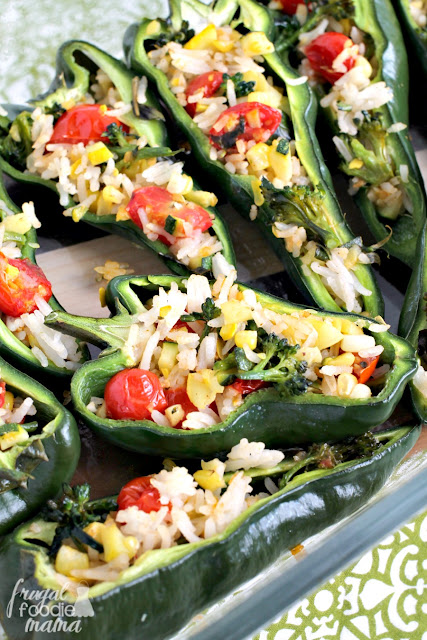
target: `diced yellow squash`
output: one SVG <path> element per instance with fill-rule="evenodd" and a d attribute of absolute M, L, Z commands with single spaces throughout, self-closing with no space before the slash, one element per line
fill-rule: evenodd
<path fill-rule="evenodd" d="M 252 318 L 252 311 L 243 301 L 233 300 L 225 302 L 221 305 L 221 311 L 224 316 L 225 324 L 231 324 L 235 323 L 246 322 Z"/>
<path fill-rule="evenodd" d="M 322 363 L 322 356 L 319 347 L 303 347 L 297 351 L 295 356 L 298 360 L 302 361 L 306 361 L 308 366 L 318 365 Z"/>
<path fill-rule="evenodd" d="M 185 416 L 185 412 L 181 404 L 177 404 L 169 406 L 166 410 L 165 414 L 169 421 L 171 426 L 174 427 L 183 420 Z"/>
<path fill-rule="evenodd" d="M 274 52 L 274 47 L 273 43 L 269 40 L 264 32 L 260 31 L 261 32 L 251 32 L 247 34 L 241 38 L 240 43 L 242 47 L 245 54 L 252 57 L 260 55 L 265 55 Z"/>
<path fill-rule="evenodd" d="M 71 577 L 73 570 L 84 570 L 89 569 L 89 558 L 87 553 L 81 552 L 71 546 L 63 544 L 58 551 L 55 561 L 55 570 L 59 573 Z"/>
<path fill-rule="evenodd" d="M 166 378 L 168 377 L 171 371 L 176 364 L 178 351 L 178 344 L 173 342 L 163 342 L 162 349 L 158 362 L 158 366 L 163 376 Z"/>
<path fill-rule="evenodd" d="M 129 546 L 125 542 L 126 538 L 122 533 L 114 522 L 106 524 L 106 525 L 102 533 L 102 542 L 104 549 L 104 558 L 106 562 L 110 562 L 120 555 L 126 553 L 131 559 L 135 554 L 129 550 Z"/>
<path fill-rule="evenodd" d="M 281 109 L 283 96 L 272 86 L 268 85 L 270 87 L 268 91 L 254 91 L 248 94 L 248 102 L 259 102 L 266 105 L 276 109 Z"/>
<path fill-rule="evenodd" d="M 122 221 L 129 220 L 130 216 L 127 209 L 125 205 L 120 205 L 116 214 L 116 221 Z"/>
<path fill-rule="evenodd" d="M 212 492 L 225 487 L 225 482 L 219 475 L 216 471 L 205 469 L 203 470 L 198 470 L 193 474 L 194 478 L 201 488 L 212 491 Z"/>
<path fill-rule="evenodd" d="M 276 151 L 278 141 L 274 140 L 272 144 L 269 148 L 269 160 L 271 167 L 275 174 L 277 178 L 281 180 L 286 183 L 290 182 L 292 177 L 292 164 L 291 155 L 290 151 L 285 155 Z"/>
<path fill-rule="evenodd" d="M 247 330 L 245 331 L 240 331 L 236 333 L 235 338 L 235 342 L 237 347 L 242 348 L 245 344 L 252 350 L 256 349 L 257 343 L 257 335 L 258 337 L 257 331 L 251 331 Z"/>
<path fill-rule="evenodd" d="M 12 233 L 26 234 L 32 227 L 31 221 L 29 219 L 24 213 L 19 213 L 10 216 L 6 216 L 3 221 L 3 224 L 6 231 Z"/>
<path fill-rule="evenodd" d="M 335 366 L 339 367 L 344 366 L 353 366 L 355 359 L 354 353 L 346 352 L 348 353 L 343 353 L 334 358 L 330 357 L 325 358 L 322 364 L 325 365 Z"/>
<path fill-rule="evenodd" d="M 345 335 L 364 335 L 363 329 L 353 322 L 345 318 L 342 319 L 342 323 L 341 332 Z"/>
<path fill-rule="evenodd" d="M 197 372 L 189 374 L 187 380 L 187 393 L 191 402 L 200 410 L 208 407 L 215 400 L 217 393 L 224 393 L 224 387 L 218 383 L 215 371 L 208 369 L 204 369 Z"/>
<path fill-rule="evenodd" d="M 268 82 L 264 74 L 251 70 L 250 70 L 243 73 L 243 78 L 245 82 L 255 82 L 254 91 L 259 92 L 267 92 L 271 89 L 271 85 Z"/>
<path fill-rule="evenodd" d="M 220 336 L 224 341 L 229 340 L 234 337 L 235 334 L 237 329 L 237 324 L 235 323 L 230 323 L 232 324 L 227 324 L 220 328 Z"/>
<path fill-rule="evenodd" d="M 201 267 L 202 261 L 202 256 L 196 256 L 191 258 L 190 257 L 189 264 L 190 265 L 188 265 L 192 271 L 196 270 L 197 268 Z"/>
<path fill-rule="evenodd" d="M 95 166 L 106 162 L 113 157 L 112 153 L 104 143 L 100 141 L 86 147 L 88 158 L 91 164 Z"/>
<path fill-rule="evenodd" d="M 104 199 L 107 203 L 114 204 L 120 204 L 124 198 L 124 194 L 120 190 L 116 188 L 111 185 L 106 185 L 102 191 L 102 195 Z"/>
<path fill-rule="evenodd" d="M 16 429 L 16 430 L 6 433 L 0 436 L 0 448 L 2 452 L 16 445 L 24 442 L 29 439 L 29 435 L 27 431 L 19 424 Z"/>
<path fill-rule="evenodd" d="M 92 522 L 84 528 L 84 532 L 91 536 L 94 540 L 101 544 L 102 544 L 102 540 L 103 532 L 105 528 L 105 524 L 100 522 Z"/>
<path fill-rule="evenodd" d="M 124 539 L 124 544 L 127 550 L 130 559 L 132 559 L 136 554 L 139 548 L 139 542 L 136 537 L 132 536 L 125 536 Z"/>
<path fill-rule="evenodd" d="M 342 340 L 343 334 L 332 325 L 320 319 L 313 316 L 309 316 L 306 320 L 312 325 L 317 332 L 318 336 L 315 345 L 317 347 L 321 350 L 328 348 Z"/>
<path fill-rule="evenodd" d="M 184 46 L 185 49 L 196 50 L 201 50 L 209 48 L 217 39 L 217 29 L 213 24 L 209 24 L 209 25 L 199 33 L 192 37 Z"/>
<path fill-rule="evenodd" d="M 246 154 L 247 160 L 250 162 L 251 166 L 254 171 L 261 171 L 267 168 L 270 164 L 269 159 L 269 155 L 270 147 L 266 144 L 262 142 L 259 142 L 249 149 Z"/>
<path fill-rule="evenodd" d="M 6 391 L 4 395 L 4 401 L 3 408 L 8 411 L 12 411 L 14 402 L 14 396 L 12 392 L 8 391 Z"/>
<path fill-rule="evenodd" d="M 217 51 L 224 53 L 231 51 L 234 45 L 234 41 L 220 40 L 215 40 L 211 43 Z"/>

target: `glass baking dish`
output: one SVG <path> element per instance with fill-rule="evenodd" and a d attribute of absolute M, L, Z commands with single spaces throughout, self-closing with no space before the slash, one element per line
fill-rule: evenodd
<path fill-rule="evenodd" d="M 253 637 L 255 633 L 392 531 L 427 506 L 427 430 L 425 426 L 417 445 L 402 463 L 384 489 L 359 511 L 304 543 L 304 550 L 295 557 L 284 549 L 280 559 L 250 582 L 240 586 L 239 590 L 198 615 L 176 636 L 176 640 L 215 640 L 220 637 L 236 640 Z M 56 49 L 65 39 L 76 38 L 90 40 L 117 56 L 121 56 L 121 37 L 128 24 L 146 15 L 153 18 L 166 14 L 166 2 L 143 0 L 125 12 L 118 1 L 108 3 L 107 10 L 103 0 L 75 0 L 72 4 L 50 0 L 40 0 L 34 4 L 21 0 L 16 0 L 4 7 L 0 31 L 3 52 L 0 85 L 0 102 L 22 103 L 39 92 L 46 90 L 52 77 Z M 165 271 L 163 264 L 154 256 L 116 238 L 99 239 L 100 234 L 87 226 L 77 225 L 61 216 L 54 198 L 43 193 L 12 185 L 12 195 L 18 202 L 33 199 L 42 222 L 39 262 L 53 282 L 55 293 L 69 312 L 101 316 L 107 313 L 99 307 L 98 288 L 92 269 L 107 258 L 125 261 L 138 273 L 160 273 Z M 73 482 L 91 481 L 94 497 L 114 493 L 132 476 L 158 468 L 158 460 L 118 450 L 96 437 L 81 424 L 82 458 Z M 252 226 L 237 215 L 227 204 L 222 207 L 239 250 L 239 279 L 296 302 L 301 301 L 278 260 Z M 395 260 L 384 258 L 382 267 L 377 272 L 386 303 L 386 318 L 395 331 L 409 273 L 408 269 Z M 368 243 L 370 238 L 346 192 L 344 181 L 337 177 L 336 184 L 340 200 L 355 233 L 362 233 Z M 411 131 L 422 170 L 427 174 L 426 129 L 416 122 Z M 71 263 L 74 269 L 72 283 L 57 267 L 61 264 L 66 271 Z M 56 21 L 59 10 L 62 18 Z"/>

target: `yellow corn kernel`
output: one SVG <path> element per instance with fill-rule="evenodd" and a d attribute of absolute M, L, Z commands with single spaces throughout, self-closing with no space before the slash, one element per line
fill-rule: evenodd
<path fill-rule="evenodd" d="M 106 292 L 105 287 L 100 287 L 99 290 L 99 300 L 102 308 L 106 307 Z"/>
<path fill-rule="evenodd" d="M 245 54 L 249 56 L 253 56 L 264 55 L 274 52 L 274 46 L 272 42 L 268 39 L 264 32 L 251 32 L 242 37 L 240 41 L 242 47 Z"/>
<path fill-rule="evenodd" d="M 114 522 L 105 525 L 102 534 L 102 544 L 104 548 L 104 558 L 106 562 L 110 562 L 120 555 L 126 553 L 130 558 L 134 556 L 129 554 L 129 551 L 125 543 L 125 537 Z"/>
<path fill-rule="evenodd" d="M 130 218 L 129 214 L 125 205 L 121 205 L 118 209 L 117 213 L 116 214 L 116 221 L 125 221 L 130 219 Z"/>
<path fill-rule="evenodd" d="M 254 350 L 257 345 L 257 331 L 251 331 L 247 330 L 245 331 L 240 331 L 236 333 L 235 338 L 235 342 L 237 347 L 242 348 L 246 344 L 250 349 Z"/>
<path fill-rule="evenodd" d="M 337 390 L 338 396 L 343 397 L 349 397 L 357 384 L 357 379 L 354 375 L 347 373 L 341 373 L 337 379 Z"/>
<path fill-rule="evenodd" d="M 100 522 L 92 522 L 83 529 L 85 533 L 89 535 L 96 541 L 102 545 L 102 539 L 103 531 L 105 528 L 105 524 Z"/>
<path fill-rule="evenodd" d="M 12 411 L 14 402 L 14 396 L 12 392 L 8 391 L 6 391 L 4 395 L 4 401 L 3 408 L 8 411 Z"/>
<path fill-rule="evenodd" d="M 159 313 L 160 317 L 164 318 L 170 312 L 172 308 L 170 305 L 166 305 L 168 306 L 161 307 L 159 311 Z"/>
<path fill-rule="evenodd" d="M 147 25 L 146 30 L 146 34 L 148 35 L 152 35 L 158 32 L 159 31 L 161 26 L 158 20 L 153 20 Z"/>
<path fill-rule="evenodd" d="M 364 164 L 362 160 L 358 158 L 354 158 L 354 159 L 350 161 L 349 165 L 349 169 L 360 169 L 362 168 Z"/>
<path fill-rule="evenodd" d="M 225 323 L 226 325 L 236 323 L 245 322 L 252 319 L 252 310 L 243 302 L 236 300 L 231 300 L 226 302 L 221 305 L 221 310 L 224 315 Z"/>
<path fill-rule="evenodd" d="M 259 142 L 252 147 L 247 151 L 246 156 L 252 167 L 254 171 L 261 171 L 269 166 L 269 155 L 270 147 L 266 144 L 262 142 Z"/>
<path fill-rule="evenodd" d="M 212 492 L 225 487 L 225 482 L 221 478 L 217 472 L 212 470 L 205 469 L 196 471 L 193 475 L 194 478 L 201 488 L 212 491 Z"/>
<path fill-rule="evenodd" d="M 4 451 L 12 447 L 17 444 L 20 444 L 24 442 L 29 439 L 29 435 L 27 431 L 19 424 L 15 430 L 4 434 L 0 436 L 0 450 Z"/>
<path fill-rule="evenodd" d="M 86 148 L 89 161 L 95 166 L 106 162 L 113 157 L 112 153 L 103 142 L 96 142 Z"/>
<path fill-rule="evenodd" d="M 261 187 L 261 182 L 258 178 L 253 177 L 251 181 L 251 185 L 253 194 L 254 202 L 257 207 L 262 205 L 263 204 L 265 200 Z"/>
<path fill-rule="evenodd" d="M 59 573 L 68 576 L 72 576 L 72 570 L 85 570 L 89 568 L 89 558 L 87 553 L 81 552 L 71 546 L 63 544 L 58 551 L 55 561 L 55 570 Z"/>
<path fill-rule="evenodd" d="M 292 163 L 290 150 L 286 155 L 278 152 L 277 151 L 278 140 L 274 140 L 272 144 L 269 148 L 269 163 L 277 178 L 281 180 L 286 183 L 290 182 L 292 177 Z"/>
<path fill-rule="evenodd" d="M 15 280 L 19 275 L 19 269 L 16 267 L 12 265 L 8 264 L 5 269 L 5 271 L 6 275 L 9 280 Z"/>
<path fill-rule="evenodd" d="M 116 204 L 120 204 L 124 198 L 124 194 L 118 189 L 110 185 L 106 185 L 102 191 L 102 195 L 104 199 L 107 203 Z"/>
<path fill-rule="evenodd" d="M 6 216 L 3 221 L 2 224 L 5 230 L 12 233 L 16 233 L 25 234 L 32 228 L 32 224 L 29 218 L 23 213 L 13 214 L 15 215 Z"/>
<path fill-rule="evenodd" d="M 71 165 L 70 170 L 70 176 L 74 178 L 76 175 L 76 171 L 79 166 L 80 166 L 81 162 L 81 158 L 79 158 Z"/>
<path fill-rule="evenodd" d="M 213 24 L 209 24 L 209 25 L 198 34 L 197 34 L 187 42 L 184 46 L 185 49 L 195 50 L 199 49 L 205 49 L 212 45 L 217 39 L 217 32 L 216 28 Z"/>
<path fill-rule="evenodd" d="M 206 111 L 208 107 L 208 105 L 207 104 L 197 103 L 196 108 L 196 114 L 202 113 Z"/>
<path fill-rule="evenodd" d="M 259 110 L 260 109 L 256 108 L 246 113 L 248 114 L 246 114 L 248 125 L 254 128 L 260 128 L 262 125 L 260 118 Z"/>
<path fill-rule="evenodd" d="M 339 367 L 344 366 L 353 366 L 355 359 L 354 353 L 346 352 L 348 353 L 343 353 L 334 358 L 330 357 L 325 358 L 322 364 L 325 365 L 335 366 Z"/>
<path fill-rule="evenodd" d="M 346 335 L 363 335 L 363 329 L 354 323 L 349 320 L 345 318 L 344 317 L 341 321 L 341 332 Z"/>
<path fill-rule="evenodd" d="M 174 427 L 183 420 L 185 416 L 185 412 L 181 404 L 177 404 L 169 406 L 166 410 L 165 414 L 169 421 L 172 427 Z"/>
<path fill-rule="evenodd" d="M 362 384 L 356 384 L 353 389 L 350 395 L 350 398 L 355 399 L 366 399 L 372 396 L 372 392 L 368 385 Z"/>
<path fill-rule="evenodd" d="M 237 328 L 237 324 L 235 323 L 231 323 L 223 326 L 220 330 L 220 335 L 223 340 L 227 340 L 231 339 L 235 335 Z"/>
<path fill-rule="evenodd" d="M 186 388 L 189 399 L 199 410 L 201 410 L 207 407 L 215 400 L 218 393 L 223 393 L 225 388 L 219 384 L 216 374 L 216 372 L 211 369 L 203 369 L 199 371 L 188 375 Z"/>
<path fill-rule="evenodd" d="M 79 222 L 83 216 L 88 212 L 87 208 L 83 206 L 77 206 L 72 209 L 72 218 L 75 223 Z"/>
<path fill-rule="evenodd" d="M 100 103 L 99 108 L 101 114 L 105 114 L 107 111 L 107 105 L 105 104 L 101 104 Z"/>

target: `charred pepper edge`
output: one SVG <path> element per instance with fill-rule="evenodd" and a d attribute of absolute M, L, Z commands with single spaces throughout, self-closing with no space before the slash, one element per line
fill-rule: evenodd
<path fill-rule="evenodd" d="M 89 83 L 89 70 L 81 64 L 77 63 L 74 57 L 75 52 L 81 53 L 100 68 L 109 70 L 109 77 L 114 71 L 114 83 L 124 100 L 132 103 L 132 73 L 123 63 L 90 43 L 78 40 L 71 40 L 64 43 L 58 50 L 56 76 L 47 92 L 32 102 L 35 106 L 50 106 L 59 100 L 63 100 L 75 87 L 82 95 Z M 168 268 L 179 275 L 189 275 L 192 271 L 177 261 L 163 242 L 150 240 L 143 231 L 131 221 L 116 221 L 115 215 L 105 215 L 101 216 L 88 212 L 82 216 L 81 220 L 98 228 L 124 237 L 132 242 L 145 245 L 162 258 Z M 151 147 L 163 147 L 169 145 L 168 134 L 163 122 L 154 119 L 146 120 L 139 118 L 133 114 L 123 116 L 123 120 L 130 126 L 135 127 L 140 135 L 146 135 Z M 223 246 L 222 254 L 230 264 L 235 264 L 234 248 L 225 222 L 215 207 L 205 207 L 214 217 L 212 228 Z M 56 181 L 44 179 L 37 175 L 29 174 L 12 167 L 5 159 L 0 157 L 0 168 L 7 174 L 20 182 L 31 183 L 49 188 L 58 196 Z M 160 106 L 152 92 L 147 89 L 147 105 L 159 111 Z M 70 196 L 68 206 L 77 206 Z M 197 184 L 195 180 L 193 185 L 197 190 Z"/>
<path fill-rule="evenodd" d="M 42 440 L 49 461 L 42 461 L 33 472 L 33 477 L 29 478 L 27 488 L 16 488 L 0 494 L 0 535 L 3 535 L 26 519 L 32 516 L 43 504 L 48 498 L 53 497 L 61 490 L 62 483 L 70 480 L 77 465 L 80 453 L 80 440 L 76 423 L 72 415 L 55 397 L 52 392 L 37 381 L 0 358 L 0 369 L 1 377 L 11 388 L 27 397 L 32 397 L 39 414 L 48 423 L 43 427 L 47 434 Z"/>
<path fill-rule="evenodd" d="M 50 361 L 47 367 L 43 367 L 38 360 L 33 354 L 30 348 L 26 346 L 9 330 L 4 322 L 0 319 L 0 353 L 7 359 L 9 359 L 18 366 L 25 366 L 29 372 L 33 375 L 41 376 L 41 379 L 54 384 L 60 382 L 66 382 L 74 373 L 70 370 L 59 367 Z M 22 249 L 22 256 L 29 259 L 33 264 L 37 265 L 35 248 L 29 245 L 37 242 L 37 231 L 33 228 L 25 235 L 27 240 Z M 21 213 L 20 209 L 13 201 L 10 197 L 4 185 L 2 172 L 7 173 L 2 160 L 0 157 L 0 198 L 10 209 L 16 213 Z M 59 304 L 54 295 L 48 300 L 53 311 L 59 311 L 63 310 L 62 306 Z M 89 353 L 86 345 L 81 345 L 81 350 L 82 356 L 81 361 L 85 361 L 89 359 Z"/>
<path fill-rule="evenodd" d="M 241 406 L 224 421 L 215 426 L 200 430 L 188 431 L 159 426 L 151 421 L 118 421 L 100 418 L 89 411 L 86 406 L 92 396 L 102 395 L 105 384 L 116 372 L 131 365 L 122 349 L 124 338 L 120 336 L 120 326 L 124 328 L 124 336 L 132 314 L 142 310 L 142 304 L 132 287 L 147 288 L 147 298 L 161 286 L 169 287 L 172 281 L 182 288 L 182 278 L 171 276 L 123 276 L 112 279 L 107 288 L 106 299 L 113 316 L 110 320 L 85 318 L 61 313 L 52 313 L 46 323 L 60 330 L 84 337 L 103 347 L 111 345 L 100 359 L 84 364 L 72 379 L 71 391 L 75 410 L 89 426 L 115 444 L 132 450 L 172 456 L 199 457 L 229 449 L 243 437 L 250 437 L 274 446 L 285 443 L 290 445 L 329 439 L 337 440 L 351 434 L 363 432 L 387 419 L 402 395 L 406 383 L 416 370 L 415 354 L 409 343 L 387 332 L 375 334 L 377 342 L 385 347 L 384 355 L 394 364 L 387 376 L 385 386 L 378 395 L 366 400 L 352 400 L 317 394 L 305 394 L 284 399 L 276 389 L 264 389 L 249 395 Z M 278 312 L 295 311 L 306 309 L 255 290 L 260 303 Z M 365 316 L 313 311 L 320 316 L 338 316 L 364 320 L 366 326 L 370 321 Z M 285 406 L 289 422 L 283 425 L 283 410 Z M 240 290 L 251 288 L 239 283 Z"/>
<path fill-rule="evenodd" d="M 397 429 L 394 439 L 370 459 L 356 461 L 353 466 L 324 475 L 309 482 L 290 484 L 278 494 L 252 507 L 236 520 L 218 539 L 172 548 L 160 554 L 155 551 L 149 556 L 146 571 L 130 580 L 119 579 L 109 591 L 99 589 L 100 593 L 90 599 L 95 611 L 95 616 L 83 619 L 82 639 L 90 638 L 96 630 L 102 630 L 106 639 L 118 637 L 117 618 L 106 613 L 105 602 L 112 602 L 108 611 L 121 610 L 135 589 L 137 601 L 144 603 L 144 611 L 136 607 L 130 609 L 123 629 L 124 620 L 120 618 L 120 632 L 131 640 L 141 638 L 141 631 L 154 640 L 159 640 L 183 626 L 193 615 L 256 574 L 279 557 L 283 552 L 356 510 L 383 486 L 395 467 L 414 444 L 419 434 L 419 427 Z M 0 551 L 0 563 L 7 568 L 5 579 L 0 586 L 0 603 L 1 615 L 11 640 L 21 637 L 25 621 L 18 616 L 6 617 L 5 611 L 15 584 L 23 572 L 33 589 L 54 588 L 55 582 L 50 580 L 44 551 L 23 536 L 32 522 L 28 522 L 7 537 Z M 183 583 L 190 589 L 184 601 L 176 609 L 176 592 Z M 307 518 L 307 500 L 313 493 L 316 499 Z M 142 612 L 149 613 L 143 618 L 145 627 L 141 627 Z M 221 561 L 212 565 L 213 555 Z M 212 566 L 217 567 L 217 576 L 212 574 Z M 264 518 L 268 519 L 268 532 L 264 526 Z M 169 585 L 165 594 L 164 584 Z M 58 635 L 59 640 L 66 635 Z"/>
<path fill-rule="evenodd" d="M 144 41 L 168 29 L 159 23 L 159 32 L 149 35 L 145 33 L 147 25 L 152 21 L 145 19 L 140 26 L 131 24 L 124 37 L 124 48 L 129 65 L 139 73 L 147 75 L 157 86 L 159 92 L 175 120 L 189 139 L 195 155 L 202 167 L 207 169 L 221 185 L 236 208 L 246 218 L 253 201 L 252 180 L 246 176 L 231 175 L 219 161 L 211 160 L 209 156 L 210 146 L 209 141 L 192 119 L 178 103 L 169 88 L 166 76 L 149 62 L 144 46 Z M 331 178 L 322 156 L 314 131 L 314 123 L 317 104 L 310 89 L 288 85 L 285 80 L 297 78 L 298 74 L 286 67 L 283 60 L 273 53 L 265 56 L 265 60 L 286 86 L 288 95 L 294 97 L 297 107 L 296 112 L 299 123 L 293 125 L 298 131 L 297 146 L 305 167 L 314 185 L 321 186 L 326 194 L 331 220 L 339 239 L 344 243 L 354 238 L 342 217 L 336 197 L 332 190 Z M 258 208 L 258 215 L 255 221 L 263 234 L 284 264 L 286 269 L 307 297 L 321 307 L 335 311 L 341 310 L 321 282 L 317 275 L 307 276 L 303 273 L 300 260 L 293 258 L 285 248 L 282 240 L 275 238 L 267 224 L 272 210 L 265 204 Z M 229 21 L 239 7 L 246 7 L 250 19 L 250 9 L 258 12 L 256 24 L 259 29 L 262 25 L 268 37 L 272 39 L 272 21 L 266 9 L 250 0 L 234 1 L 217 2 L 216 9 L 227 14 Z M 363 284 L 371 289 L 373 295 L 363 297 L 365 307 L 373 316 L 382 314 L 384 308 L 381 294 L 370 267 L 360 266 L 356 272 Z M 178 29 L 180 22 L 179 7 L 181 3 L 171 2 L 171 21 Z M 200 11 L 203 6 L 199 3 L 186 1 L 186 4 Z M 304 93 L 303 109 L 298 105 Z M 313 157 L 316 166 L 312 167 Z"/>

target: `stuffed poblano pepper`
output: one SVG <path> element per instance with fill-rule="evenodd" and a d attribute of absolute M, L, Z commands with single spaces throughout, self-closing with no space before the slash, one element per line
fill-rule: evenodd
<path fill-rule="evenodd" d="M 301 75 L 316 91 L 322 108 L 333 132 L 333 140 L 341 162 L 340 169 L 350 177 L 349 192 L 353 195 L 371 231 L 377 240 L 384 244 L 384 249 L 410 266 L 414 265 L 416 244 L 426 216 L 425 196 L 423 184 L 408 133 L 408 70 L 405 46 L 395 14 L 389 0 L 338 0 L 333 3 L 320 0 L 308 4 L 298 3 L 300 12 L 299 21 L 294 15 L 276 28 L 276 46 L 285 59 L 290 54 Z M 283 2 L 284 12 L 293 10 L 287 2 Z"/>
<path fill-rule="evenodd" d="M 15 369 L 0 358 L 0 535 L 4 534 L 37 512 L 48 498 L 54 497 L 61 491 L 62 483 L 70 480 L 78 461 L 80 449 L 80 442 L 76 424 L 71 415 L 46 388 L 25 374 Z"/>
<path fill-rule="evenodd" d="M 335 197 L 329 173 L 325 164 L 314 132 L 316 101 L 306 85 L 302 85 L 295 71 L 278 57 L 272 43 L 274 25 L 266 9 L 252 0 L 221 0 L 210 5 L 190 0 L 171 3 L 171 14 L 168 20 L 145 20 L 139 25 L 130 27 L 125 37 L 125 46 L 131 66 L 154 81 L 174 120 L 182 128 L 202 169 L 214 177 L 234 206 L 245 216 L 256 222 L 308 300 L 323 308 L 335 311 L 366 312 L 374 317 L 382 314 L 383 302 L 370 266 L 373 257 L 349 231 Z"/>
<path fill-rule="evenodd" d="M 61 308 L 52 294 L 51 283 L 36 263 L 34 250 L 38 247 L 36 231 L 41 225 L 36 215 L 33 203 L 28 201 L 22 205 L 22 209 L 18 208 L 8 195 L 3 183 L 2 175 L 0 170 L 0 352 L 5 358 L 32 375 L 39 376 L 54 383 L 66 382 L 75 370 L 88 356 L 86 347 L 82 346 L 74 339 L 44 326 L 44 319 L 52 310 Z"/>
<path fill-rule="evenodd" d="M 403 427 L 394 431 L 363 435 L 331 446 L 324 443 L 301 450 L 284 451 L 266 449 L 264 443 L 243 440 L 229 451 L 224 463 L 219 458 L 200 463 L 202 467 L 193 472 L 168 460 L 159 473 L 133 479 L 113 498 L 88 502 L 88 485 L 67 489 L 62 501 L 50 502 L 40 516 L 22 526 L 6 538 L 0 550 L 0 619 L 10 640 L 50 637 L 53 630 L 57 639 L 67 638 L 73 630 L 84 640 L 100 635 L 107 640 L 116 638 L 161 640 L 179 630 L 194 615 L 256 575 L 288 550 L 358 509 L 382 487 L 395 467 L 416 441 L 420 428 Z M 52 594 L 47 607 L 40 608 L 42 593 Z M 117 616 L 117 611 L 126 611 L 126 616 Z M 62 616 L 57 613 L 62 604 Z"/>
<path fill-rule="evenodd" d="M 411 395 L 416 413 L 423 422 L 427 422 L 427 250 L 426 233 L 427 227 L 425 226 L 420 236 L 417 248 L 418 265 L 414 268 L 403 305 L 399 322 L 399 334 L 404 337 L 417 349 L 418 357 L 418 368 L 414 377 L 410 382 Z"/>
<path fill-rule="evenodd" d="M 412 42 L 414 51 L 421 66 L 425 74 L 427 74 L 427 4 L 426 0 L 395 0 L 395 4 L 400 18 L 404 25 L 405 30 Z"/>
<path fill-rule="evenodd" d="M 169 150 L 165 125 L 157 104 L 147 88 L 147 78 L 136 78 L 122 63 L 89 43 L 70 40 L 59 49 L 57 57 L 57 77 L 48 93 L 35 102 L 36 108 L 32 111 L 24 111 L 9 124 L 8 133 L 0 144 L 4 170 L 18 180 L 42 183 L 57 192 L 65 214 L 77 222 L 83 220 L 108 231 L 121 234 L 140 245 L 147 246 L 159 254 L 173 271 L 183 275 L 193 271 L 210 271 L 213 256 L 223 256 L 230 263 L 234 263 L 234 254 L 229 235 L 224 223 L 214 208 L 217 198 L 213 193 L 199 190 L 190 176 L 183 172 L 184 163 L 175 159 L 176 152 Z"/>
<path fill-rule="evenodd" d="M 106 298 L 114 317 L 110 319 L 92 319 L 55 312 L 46 320 L 47 325 L 107 348 L 98 360 L 83 366 L 73 378 L 71 390 L 75 410 L 90 428 L 117 445 L 133 450 L 176 457 L 200 457 L 228 450 L 244 437 L 261 440 L 270 446 L 290 446 L 359 434 L 385 421 L 391 414 L 416 367 L 415 352 L 408 343 L 388 332 L 388 326 L 362 316 L 317 311 L 292 304 L 235 282 L 236 272 L 232 268 L 227 275 L 220 273 L 214 283 L 204 276 L 193 274 L 188 280 L 166 276 L 118 277 L 108 284 Z"/>

